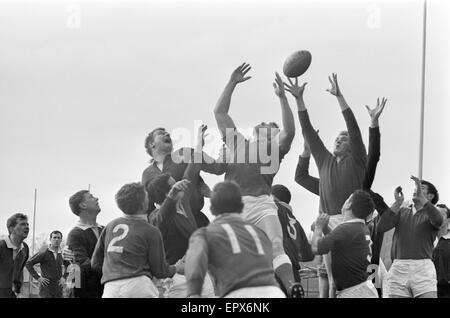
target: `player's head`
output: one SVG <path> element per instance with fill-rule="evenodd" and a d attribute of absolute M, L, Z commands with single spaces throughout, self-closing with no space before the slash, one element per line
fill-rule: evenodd
<path fill-rule="evenodd" d="M 437 204 L 436 206 L 439 211 L 440 211 L 442 216 L 443 216 L 444 221 L 442 225 L 439 234 L 438 232 L 438 237 L 441 236 L 446 235 L 450 229 L 450 209 L 444 204 Z"/>
<path fill-rule="evenodd" d="M 14 235 L 22 239 L 24 239 L 28 236 L 29 230 L 28 218 L 25 214 L 19 213 L 17 213 L 13 215 L 7 220 L 7 226 L 8 232 L 10 235 Z"/>
<path fill-rule="evenodd" d="M 349 213 L 355 217 L 361 219 L 366 220 L 367 216 L 368 216 L 374 211 L 375 207 L 374 203 L 369 193 L 363 190 L 355 190 L 345 202 L 342 208 L 342 213 L 344 216 Z"/>
<path fill-rule="evenodd" d="M 434 205 L 439 201 L 439 194 L 437 188 L 430 182 L 423 180 L 421 180 L 421 188 L 426 198 Z"/>
<path fill-rule="evenodd" d="M 439 210 L 443 216 L 445 218 L 443 219 L 450 218 L 450 209 L 445 205 L 447 204 L 437 204 L 436 206 Z"/>
<path fill-rule="evenodd" d="M 291 194 L 288 188 L 280 184 L 277 184 L 272 186 L 271 191 L 272 196 L 273 196 L 280 201 L 289 204 L 291 199 Z"/>
<path fill-rule="evenodd" d="M 175 179 L 166 173 L 163 173 L 154 178 L 147 186 L 147 190 L 150 200 L 155 203 L 159 205 L 163 203 L 167 195 L 172 187 L 175 183 Z"/>
<path fill-rule="evenodd" d="M 148 208 L 148 197 L 147 193 L 141 183 L 130 183 L 122 186 L 115 196 L 116 202 L 119 208 L 123 213 L 128 215 L 145 214 Z"/>
<path fill-rule="evenodd" d="M 61 232 L 57 230 L 50 232 L 50 243 L 52 247 L 59 248 L 61 243 L 62 239 L 63 236 Z"/>
<path fill-rule="evenodd" d="M 343 156 L 351 151 L 350 144 L 349 135 L 347 131 L 341 131 L 338 135 L 335 140 L 333 154 L 338 157 Z"/>
<path fill-rule="evenodd" d="M 94 197 L 88 190 L 80 190 L 70 197 L 69 202 L 70 207 L 73 213 L 78 216 L 82 213 L 87 213 L 91 215 L 96 216 L 101 210 L 98 202 L 98 198 Z"/>
<path fill-rule="evenodd" d="M 263 122 L 254 127 L 253 133 L 255 140 L 261 141 L 264 140 L 271 141 L 280 131 L 279 127 L 275 122 L 271 122 L 267 123 Z"/>
<path fill-rule="evenodd" d="M 155 151 L 161 153 L 171 153 L 173 149 L 172 141 L 169 133 L 163 128 L 159 127 L 151 131 L 148 135 L 145 140 L 145 147 L 147 152 L 150 156 L 154 156 Z"/>
<path fill-rule="evenodd" d="M 210 201 L 211 205 L 210 206 L 211 213 L 216 216 L 221 214 L 228 213 L 241 213 L 244 205 L 243 206 L 242 197 L 239 185 L 232 181 L 226 181 L 216 184 L 214 187 L 211 194 Z"/>

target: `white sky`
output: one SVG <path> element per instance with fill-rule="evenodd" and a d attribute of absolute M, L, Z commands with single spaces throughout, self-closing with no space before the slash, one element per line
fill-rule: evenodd
<path fill-rule="evenodd" d="M 13 213 L 22 212 L 32 216 L 34 189 L 38 189 L 36 234 L 59 229 L 66 235 L 77 220 L 68 207 L 69 196 L 91 184 L 92 193 L 99 197 L 102 210 L 97 221 L 105 224 L 120 214 L 113 197 L 123 184 L 139 180 L 149 160 L 143 145 L 146 134 L 155 127 L 164 126 L 170 131 L 185 128 L 194 136 L 194 121 L 202 121 L 211 127 L 215 126 L 213 108 L 232 70 L 244 61 L 252 64 L 251 79 L 236 89 L 229 112 L 238 126 L 247 129 L 262 121 L 275 120 L 281 124 L 280 106 L 272 87 L 275 70 L 281 71 L 284 60 L 293 51 L 305 49 L 312 53 L 312 65 L 299 81 L 309 81 L 304 95 L 312 121 L 329 149 L 335 136 L 345 125 L 335 98 L 324 91 L 329 85 L 327 77 L 332 71 L 338 73 L 342 90 L 357 118 L 367 144 L 369 120 L 364 105 L 374 106 L 377 97 L 385 96 L 389 100 L 381 119 L 381 158 L 373 188 L 392 202 L 392 189 L 401 184 L 409 196 L 414 188 L 408 176 L 418 172 L 418 156 L 422 33 L 422 1 L 164 1 L 15 1 L 0 1 L 0 234 L 6 234 L 6 220 Z M 428 0 L 428 13 L 424 177 L 438 186 L 443 202 L 450 203 L 449 161 L 450 51 L 448 35 L 450 6 L 443 0 Z M 294 99 L 288 97 L 296 119 L 297 132 L 291 151 L 283 162 L 274 183 L 284 183 L 292 191 L 295 214 L 307 232 L 318 211 L 318 198 L 294 183 L 296 163 L 303 145 Z M 224 178 L 203 174 L 210 187 Z M 203 210 L 209 214 L 208 201 Z M 312 173 L 317 174 L 312 160 Z M 188 145 L 186 139 L 178 143 Z"/>

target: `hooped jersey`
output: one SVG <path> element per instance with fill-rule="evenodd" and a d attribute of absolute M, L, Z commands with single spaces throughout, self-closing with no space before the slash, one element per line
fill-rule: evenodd
<path fill-rule="evenodd" d="M 186 277 L 189 285 L 190 280 L 198 280 L 203 278 L 208 269 L 216 281 L 217 296 L 222 297 L 230 292 L 240 288 L 262 286 L 278 286 L 275 279 L 272 261 L 272 245 L 265 233 L 259 228 L 244 221 L 238 213 L 230 213 L 219 216 L 207 227 L 197 230 L 191 237 L 186 263 Z"/>

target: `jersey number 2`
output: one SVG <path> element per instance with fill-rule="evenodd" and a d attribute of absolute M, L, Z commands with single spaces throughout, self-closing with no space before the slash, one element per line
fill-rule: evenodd
<path fill-rule="evenodd" d="M 121 246 L 114 246 L 114 244 L 124 239 L 127 235 L 129 231 L 129 229 L 128 225 L 124 224 L 119 224 L 114 227 L 113 232 L 114 233 L 118 232 L 120 229 L 123 230 L 122 234 L 118 236 L 113 238 L 110 242 L 107 249 L 107 252 L 110 252 L 123 253 L 123 247 Z"/>

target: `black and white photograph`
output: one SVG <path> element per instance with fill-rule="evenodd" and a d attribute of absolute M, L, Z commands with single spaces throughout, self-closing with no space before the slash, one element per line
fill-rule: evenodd
<path fill-rule="evenodd" d="M 261 312 L 279 311 L 269 306 L 271 299 L 297 298 L 450 298 L 450 2 L 443 0 L 129 0 L 0 0 L 0 298 L 152 298 L 179 299 L 174 309 L 180 313 Z M 227 304 L 204 301 L 198 299 L 227 299 Z"/>

